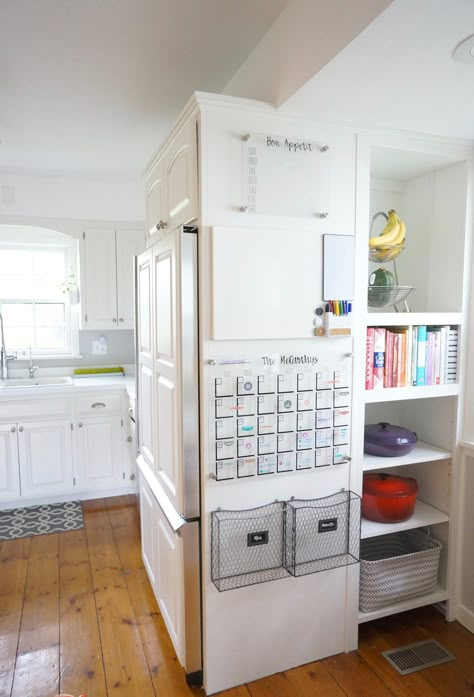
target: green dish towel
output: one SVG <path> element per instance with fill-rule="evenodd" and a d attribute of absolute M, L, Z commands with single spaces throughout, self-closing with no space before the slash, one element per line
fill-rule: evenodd
<path fill-rule="evenodd" d="M 74 375 L 79 376 L 111 374 L 119 374 L 124 375 L 124 370 L 121 366 L 114 367 L 106 367 L 90 368 L 74 369 Z"/>

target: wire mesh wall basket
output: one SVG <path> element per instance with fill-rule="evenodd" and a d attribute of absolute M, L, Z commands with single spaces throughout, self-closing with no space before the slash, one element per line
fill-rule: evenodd
<path fill-rule="evenodd" d="M 277 502 L 253 509 L 229 511 L 218 510 L 211 513 L 211 577 L 219 592 L 287 577 L 289 574 L 284 565 L 285 548 L 284 540 L 285 530 L 284 522 L 286 503 L 282 502 Z"/>
<path fill-rule="evenodd" d="M 404 600 L 433 592 L 437 586 L 438 570 L 442 546 L 440 542 L 419 529 L 415 529 L 364 539 L 361 543 L 360 592 L 359 607 L 362 612 L 369 612 Z"/>
<path fill-rule="evenodd" d="M 286 558 L 287 568 L 293 576 L 300 576 L 327 570 L 359 562 L 360 528 L 360 496 L 350 491 L 342 491 L 327 497 L 309 500 L 292 500 L 287 503 L 286 530 Z"/>

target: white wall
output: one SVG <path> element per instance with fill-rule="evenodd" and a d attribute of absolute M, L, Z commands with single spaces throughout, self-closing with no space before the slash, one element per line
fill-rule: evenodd
<path fill-rule="evenodd" d="M 140 221 L 145 219 L 144 203 L 145 199 L 143 185 L 140 179 L 67 177 L 58 175 L 38 174 L 23 174 L 0 172 L 0 216 L 21 216 L 63 219 L 130 221 Z"/>

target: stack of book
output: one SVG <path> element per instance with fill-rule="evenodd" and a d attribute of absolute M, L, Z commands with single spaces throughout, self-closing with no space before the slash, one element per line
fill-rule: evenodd
<path fill-rule="evenodd" d="M 457 382 L 458 344 L 458 328 L 454 326 L 429 326 L 424 325 L 404 327 L 367 327 L 365 385 L 366 389 L 432 385 Z"/>

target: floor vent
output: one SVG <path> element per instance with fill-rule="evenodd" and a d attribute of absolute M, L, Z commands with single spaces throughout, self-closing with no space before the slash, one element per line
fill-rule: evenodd
<path fill-rule="evenodd" d="M 427 640 L 418 642 L 387 651 L 381 653 L 401 675 L 405 675 L 450 661 L 455 660 L 455 656 L 448 651 L 438 642 L 434 640 Z"/>

